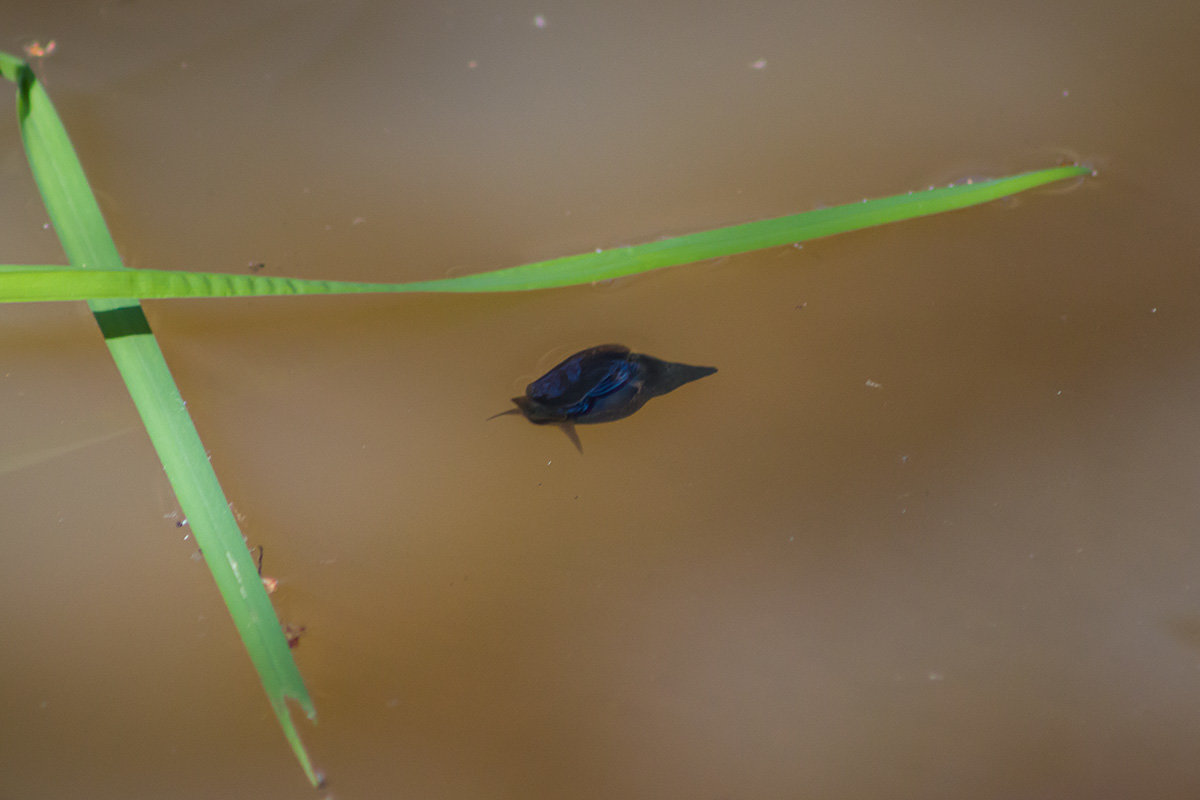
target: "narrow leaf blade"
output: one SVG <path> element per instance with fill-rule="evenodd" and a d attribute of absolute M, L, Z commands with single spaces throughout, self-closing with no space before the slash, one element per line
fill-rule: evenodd
<path fill-rule="evenodd" d="M 267 276 L 156 270 L 90 270 L 83 274 L 66 267 L 0 265 L 0 302 L 62 301 L 89 298 L 126 297 L 149 299 L 317 294 L 435 292 L 495 292 L 535 290 L 590 283 L 708 259 L 753 251 L 978 205 L 1053 182 L 1086 176 L 1091 169 L 1073 164 L 1006 177 L 864 201 L 604 251 L 580 254 L 456 278 L 402 283 L 367 283 L 279 278 Z"/>
<path fill-rule="evenodd" d="M 291 718 L 286 699 L 295 699 L 310 718 L 315 718 L 315 709 L 289 650 L 286 639 L 204 449 L 138 301 L 125 292 L 84 295 L 99 324 L 110 351 L 142 419 L 191 528 L 249 654 L 288 741 L 310 781 L 317 786 L 318 780 Z M 68 136 L 49 98 L 26 63 L 0 52 L 0 74 L 17 84 L 17 116 L 29 163 L 51 219 L 73 269 L 69 274 L 77 280 L 89 270 L 103 268 L 118 275 L 126 273 Z"/>

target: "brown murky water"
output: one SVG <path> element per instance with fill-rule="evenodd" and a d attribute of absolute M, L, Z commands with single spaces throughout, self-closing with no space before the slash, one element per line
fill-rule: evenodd
<path fill-rule="evenodd" d="M 334 798 L 1194 798 L 1200 793 L 1200 412 L 1200 288 L 1196 143 L 1200 18 L 1196 4 L 981 4 L 571 3 L 517 4 L 85 2 L 5 8 L 3 50 L 53 37 L 59 50 L 41 67 L 130 265 L 240 271 L 265 262 L 265 274 L 371 280 L 437 278 L 1080 157 L 1101 173 L 1078 189 L 601 286 L 515 296 L 152 302 L 147 311 L 251 543 L 264 545 L 281 616 L 308 629 L 296 654 L 321 715 L 303 734 Z M 0 490 L 6 551 L 0 570 L 0 797 L 310 797 L 206 571 L 174 520 L 175 502 L 89 315 L 80 304 L 0 309 Z M 490 415 L 561 355 L 606 341 L 721 370 L 616 424 L 582 429 L 583 457 L 557 431 Z M 11 115 L 0 119 L 3 261 L 62 262 L 27 173 Z"/>

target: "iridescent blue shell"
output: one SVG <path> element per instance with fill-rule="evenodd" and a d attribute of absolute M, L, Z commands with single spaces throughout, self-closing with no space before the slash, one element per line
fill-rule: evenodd
<path fill-rule="evenodd" d="M 670 392 L 684 384 L 715 373 L 717 368 L 667 362 L 647 355 L 634 353 L 622 345 L 609 344 L 590 348 L 574 354 L 528 385 L 524 396 L 512 400 L 529 421 L 539 424 L 558 423 L 588 424 L 612 421 L 626 417 L 640 409 L 650 398 Z"/>

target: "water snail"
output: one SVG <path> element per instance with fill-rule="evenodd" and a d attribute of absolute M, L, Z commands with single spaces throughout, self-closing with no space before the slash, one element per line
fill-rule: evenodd
<path fill-rule="evenodd" d="M 526 387 L 525 395 L 511 399 L 517 407 L 491 417 L 520 413 L 535 424 L 556 424 L 561 426 L 578 449 L 582 450 L 573 425 L 608 422 L 624 418 L 636 412 L 651 398 L 671 392 L 683 385 L 715 373 L 717 368 L 670 362 L 632 351 L 623 345 L 607 344 L 586 349 L 568 357 Z"/>

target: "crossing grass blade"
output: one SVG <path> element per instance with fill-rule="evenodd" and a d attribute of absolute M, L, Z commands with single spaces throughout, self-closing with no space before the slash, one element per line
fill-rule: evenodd
<path fill-rule="evenodd" d="M 84 273 L 64 267 L 8 265 L 0 266 L 0 302 L 60 301 L 110 297 L 155 298 L 224 297 L 309 294 L 524 291 L 590 283 L 713 258 L 747 252 L 959 209 L 995 200 L 1053 182 L 1086 176 L 1092 171 L 1086 166 L 1071 165 L 859 202 L 599 252 L 586 253 L 456 278 L 400 283 L 364 283 L 268 277 L 264 276 L 153 270 L 90 270 Z"/>
<path fill-rule="evenodd" d="M 235 520 L 196 431 L 138 301 L 126 295 L 109 293 L 100 300 L 84 295 L 100 327 L 102 334 L 159 456 L 194 537 L 217 584 L 286 737 L 310 782 L 320 783 L 289 713 L 287 698 L 294 699 L 312 720 L 316 712 L 288 647 L 287 641 Z M 113 241 L 66 132 L 46 93 L 27 64 L 12 56 L 0 53 L 0 74 L 17 85 L 17 119 L 32 172 L 76 279 L 91 269 L 125 272 Z"/>

